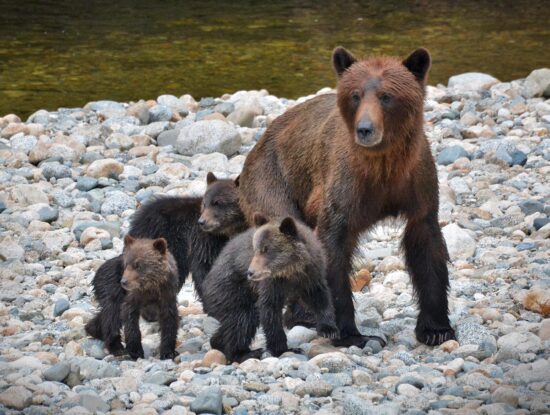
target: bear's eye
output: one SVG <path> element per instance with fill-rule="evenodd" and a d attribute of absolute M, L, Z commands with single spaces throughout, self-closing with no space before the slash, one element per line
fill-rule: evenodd
<path fill-rule="evenodd" d="M 269 251 L 268 250 L 267 246 L 263 246 L 260 250 L 260 253 L 265 254 Z"/>
<path fill-rule="evenodd" d="M 220 204 L 218 200 L 214 200 L 211 202 L 212 206 L 219 206 Z"/>
<path fill-rule="evenodd" d="M 354 104 L 358 104 L 360 102 L 361 98 L 360 93 L 357 91 L 353 91 L 351 95 L 352 100 Z"/>
<path fill-rule="evenodd" d="M 391 103 L 392 99 L 391 95 L 387 94 L 388 93 L 383 93 L 379 98 L 380 102 L 384 105 L 387 105 Z"/>
<path fill-rule="evenodd" d="M 139 271 L 138 272 L 142 270 L 143 266 L 140 262 L 136 262 L 133 267 L 135 271 Z"/>

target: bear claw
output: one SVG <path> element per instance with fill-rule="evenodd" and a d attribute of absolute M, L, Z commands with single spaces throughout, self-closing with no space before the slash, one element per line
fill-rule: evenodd
<path fill-rule="evenodd" d="M 429 346 L 436 346 L 441 344 L 449 340 L 456 340 L 456 336 L 454 330 L 450 328 L 438 329 L 432 329 L 416 330 L 416 336 L 418 341 Z"/>

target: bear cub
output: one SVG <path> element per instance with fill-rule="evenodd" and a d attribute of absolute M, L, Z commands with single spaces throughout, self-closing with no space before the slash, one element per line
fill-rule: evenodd
<path fill-rule="evenodd" d="M 103 340 L 110 353 L 117 355 L 125 352 L 121 340 L 120 330 L 123 326 L 127 352 L 131 358 L 136 359 L 144 356 L 139 325 L 140 311 L 153 306 L 158 312 L 161 334 L 160 359 L 173 359 L 176 355 L 175 349 L 179 318 L 177 307 L 177 295 L 179 290 L 178 271 L 175 259 L 169 251 L 165 238 L 151 239 L 136 239 L 128 235 L 124 239 L 124 250 L 122 256 L 122 263 L 106 261 L 100 268 L 93 279 L 94 292 L 100 305 L 100 312 L 86 324 L 86 332 L 93 337 Z M 109 278 L 114 273 L 121 275 L 119 279 Z M 109 268 L 104 272 L 100 272 L 103 267 Z"/>
<path fill-rule="evenodd" d="M 254 217 L 255 227 L 233 238 L 222 251 L 203 283 L 204 307 L 205 312 L 219 321 L 220 326 L 211 339 L 211 347 L 223 351 L 229 361 L 242 361 L 252 357 L 261 357 L 261 350 L 250 350 L 250 346 L 260 323 L 265 331 L 267 349 L 277 357 L 288 350 L 286 335 L 283 328 L 282 310 L 287 303 L 300 300 L 304 302 L 317 317 L 317 332 L 324 337 L 337 338 L 338 334 L 332 301 L 325 277 L 326 256 L 321 244 L 311 229 L 289 217 L 282 220 L 269 221 L 258 212 Z"/>
<path fill-rule="evenodd" d="M 150 239 L 165 238 L 177 263 L 179 274 L 179 289 L 183 285 L 187 277 L 191 273 L 197 295 L 202 302 L 201 283 L 229 238 L 243 231 L 248 227 L 238 203 L 238 180 L 219 179 L 210 171 L 207 175 L 207 189 L 204 197 L 184 197 L 164 196 L 155 198 L 147 202 L 136 211 L 132 218 L 128 234 L 135 238 L 146 238 Z M 112 279 L 116 285 L 120 281 L 123 264 L 123 256 L 119 255 L 106 261 L 104 265 L 98 269 L 97 274 L 107 273 L 95 277 L 104 280 Z M 156 321 L 159 313 L 151 306 L 141 314 L 148 321 Z"/>

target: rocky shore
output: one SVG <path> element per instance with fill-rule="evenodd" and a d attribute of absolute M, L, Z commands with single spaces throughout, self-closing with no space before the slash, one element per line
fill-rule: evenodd
<path fill-rule="evenodd" d="M 204 191 L 206 172 L 235 177 L 240 172 L 246 155 L 272 121 L 286 109 L 310 97 L 290 100 L 269 95 L 267 91 L 243 91 L 197 102 L 190 96 L 161 96 L 154 100 L 126 103 L 99 101 L 51 112 L 39 110 L 23 122 L 15 115 L 0 117 L 0 414 L 61 414 L 119 413 L 176 415 L 197 413 L 270 414 L 546 414 L 550 409 L 550 68 L 532 72 L 526 79 L 503 83 L 485 74 L 465 74 L 450 78 L 448 86 L 429 87 L 425 107 L 426 131 L 437 161 L 440 183 L 440 222 L 452 257 L 450 312 L 459 339 L 434 348 L 418 344 L 413 333 L 417 309 L 399 248 L 400 222 L 382 224 L 363 238 L 354 264 L 358 273 L 354 285 L 358 325 L 362 331 L 386 336 L 389 344 L 382 350 L 375 341 L 363 348 L 335 349 L 309 329 L 297 327 L 288 332 L 289 347 L 301 347 L 303 354 L 289 353 L 227 366 L 222 354 L 210 350 L 208 339 L 218 323 L 204 314 L 191 285 L 185 285 L 179 296 L 180 324 L 176 361 L 158 361 L 158 326 L 142 322 L 146 359 L 134 361 L 107 356 L 100 342 L 86 337 L 83 327 L 96 308 L 89 286 L 95 271 L 105 260 L 119 254 L 132 212 L 153 194 L 200 195 Z M 257 334 L 256 345 L 262 345 L 263 335 Z"/>

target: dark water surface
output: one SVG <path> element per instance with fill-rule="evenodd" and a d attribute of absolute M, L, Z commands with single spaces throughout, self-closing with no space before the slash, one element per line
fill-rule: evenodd
<path fill-rule="evenodd" d="M 322 0 L 308 1 L 166 1 L 146 0 L 76 1 L 0 0 L 0 115 L 11 112 L 24 116 L 40 108 L 52 110 L 60 107 L 83 106 L 86 102 L 99 99 L 125 101 L 156 97 L 164 92 L 179 96 L 188 92 L 195 97 L 216 96 L 242 89 L 267 89 L 275 95 L 293 98 L 311 93 L 324 86 L 334 86 L 334 78 L 330 63 L 331 50 L 338 45 L 343 45 L 358 55 L 379 54 L 405 55 L 418 46 L 430 48 L 434 61 L 429 83 L 446 83 L 449 76 L 466 71 L 487 72 L 504 81 L 524 77 L 533 69 L 550 65 L 550 2 L 533 0 L 495 1 L 407 1 L 386 0 L 339 2 Z"/>

